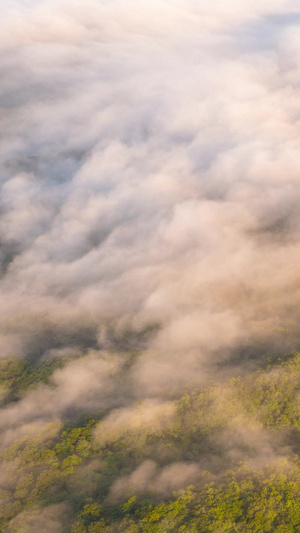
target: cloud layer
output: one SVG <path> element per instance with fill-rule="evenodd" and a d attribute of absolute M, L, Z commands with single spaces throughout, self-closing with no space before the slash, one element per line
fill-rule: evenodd
<path fill-rule="evenodd" d="M 213 365 L 218 365 L 244 346 L 261 346 L 264 341 L 285 349 L 298 347 L 300 227 L 299 96 L 299 42 L 300 6 L 287 0 L 232 2 L 157 0 L 152 2 L 129 0 L 74 2 L 4 2 L 0 26 L 2 126 L 0 216 L 1 305 L 0 332 L 1 358 L 27 356 L 33 360 L 73 353 L 88 353 L 86 360 L 75 360 L 54 375 L 52 384 L 28 393 L 19 403 L 0 412 L 2 427 L 62 416 L 70 409 L 94 410 L 125 405 L 137 399 L 156 402 L 210 376 Z M 115 385 L 114 374 L 123 364 L 116 358 L 109 362 L 101 350 L 111 346 L 105 330 L 113 323 L 119 332 L 159 325 L 140 356 L 123 378 L 127 385 Z"/>

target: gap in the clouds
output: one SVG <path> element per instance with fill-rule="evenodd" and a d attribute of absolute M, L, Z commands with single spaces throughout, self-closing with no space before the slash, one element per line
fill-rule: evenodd
<path fill-rule="evenodd" d="M 73 323 L 66 325 L 61 324 L 57 321 L 52 320 L 42 316 L 32 316 L 32 323 L 26 321 L 24 326 L 27 330 L 27 340 L 24 347 L 24 356 L 27 362 L 34 366 L 44 362 L 50 361 L 62 357 L 67 360 L 66 351 L 67 349 L 70 359 L 84 356 L 92 350 L 107 350 L 112 354 L 117 353 L 130 354 L 133 359 L 140 353 L 147 348 L 149 343 L 153 339 L 160 329 L 159 323 L 149 323 L 141 328 L 135 328 L 129 325 L 120 327 L 117 323 L 117 320 L 109 319 L 103 321 L 102 324 L 96 319 L 86 320 L 86 325 L 83 318 L 81 324 Z"/>
<path fill-rule="evenodd" d="M 58 369 L 63 368 L 67 362 L 66 358 L 61 357 L 54 360 L 38 362 L 37 364 L 32 364 L 26 359 L 5 359 L 0 361 L 0 399 L 1 407 L 5 406 L 13 402 L 19 401 L 24 394 L 42 384 L 48 385 L 50 383 L 52 374 Z"/>
<path fill-rule="evenodd" d="M 62 350 L 69 347 L 76 347 L 81 352 L 98 347 L 97 332 L 97 324 L 92 324 L 80 325 L 76 324 L 68 326 L 63 326 L 50 320 L 37 317 L 36 322 L 39 325 L 35 328 L 31 327 L 31 331 L 25 348 L 26 354 L 26 359 L 32 364 L 37 364 L 44 356 L 44 354 L 52 350 Z"/>
<path fill-rule="evenodd" d="M 106 347 L 115 352 L 139 352 L 147 348 L 147 346 L 151 338 L 159 331 L 160 327 L 159 323 L 149 324 L 141 329 L 136 329 L 132 327 L 124 327 L 120 328 L 112 321 L 105 329 L 102 336 L 102 339 Z"/>

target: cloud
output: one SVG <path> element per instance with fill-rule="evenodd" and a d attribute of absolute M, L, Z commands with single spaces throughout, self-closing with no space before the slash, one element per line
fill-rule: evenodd
<path fill-rule="evenodd" d="M 299 93 L 297 52 L 299 11 L 289 0 L 213 3 L 176 0 L 127 1 L 52 2 L 4 2 L 0 26 L 2 123 L 4 135 L 1 147 L 0 238 L 0 358 L 27 356 L 32 362 L 56 354 L 88 354 L 84 360 L 73 361 L 53 375 L 52 386 L 40 386 L 0 412 L 0 423 L 3 428 L 86 410 L 114 408 L 108 427 L 122 427 L 124 416 L 134 425 L 128 405 L 139 399 L 145 417 L 187 386 L 201 383 L 216 372 L 216 366 L 241 347 L 267 338 L 279 351 L 299 345 L 298 321 L 299 317 L 299 142 L 298 137 Z M 106 350 L 104 328 L 113 322 L 117 331 L 136 330 L 158 323 L 143 354 L 131 363 L 119 391 L 113 381 L 122 364 L 116 355 L 110 360 L 91 351 Z M 289 340 L 278 338 L 282 328 L 289 329 Z"/>
<path fill-rule="evenodd" d="M 171 402 L 159 402 L 155 400 L 146 400 L 135 405 L 112 410 L 109 415 L 100 422 L 95 430 L 95 439 L 101 444 L 112 442 L 124 434 L 130 433 L 147 435 L 158 431 L 166 427 L 171 422 L 175 412 L 175 405 Z"/>
<path fill-rule="evenodd" d="M 182 462 L 174 463 L 159 470 L 158 466 L 151 460 L 145 461 L 135 470 L 128 476 L 122 477 L 115 481 L 111 488 L 110 496 L 113 500 L 119 498 L 124 499 L 136 494 L 144 492 L 168 493 L 185 487 L 195 482 L 200 475 L 200 469 L 198 465 L 194 463 L 186 463 Z"/>
<path fill-rule="evenodd" d="M 65 504 L 50 505 L 44 509 L 40 509 L 37 507 L 32 507 L 20 513 L 13 519 L 9 523 L 5 530 L 8 533 L 13 533 L 21 531 L 24 533 L 37 533 L 42 530 L 48 533 L 61 533 L 63 530 L 63 526 L 61 518 L 68 510 Z"/>
<path fill-rule="evenodd" d="M 4 449 L 16 441 L 23 443 L 34 439 L 36 444 L 42 443 L 48 440 L 55 438 L 63 426 L 58 419 L 54 419 L 50 422 L 39 420 L 32 422 L 21 421 L 21 425 L 17 415 L 17 410 L 15 410 L 15 415 L 18 423 L 20 424 L 12 428 L 9 420 L 7 426 L 1 435 L 1 449 Z"/>
<path fill-rule="evenodd" d="M 93 353 L 81 359 L 72 361 L 62 369 L 56 370 L 53 375 L 50 385 L 40 385 L 34 390 L 27 392 L 16 404 L 10 404 L 0 411 L 0 428 L 7 428 L 37 420 L 53 420 L 59 416 L 70 415 L 84 411 L 95 412 L 114 404 L 113 394 L 114 390 L 113 378 L 118 368 L 119 362 L 117 358 L 110 358 L 106 360 L 105 356 L 99 357 L 97 353 Z"/>
<path fill-rule="evenodd" d="M 149 490 L 149 484 L 156 472 L 156 465 L 154 461 L 149 460 L 143 462 L 137 469 L 128 476 L 122 477 L 115 481 L 111 488 L 110 495 L 113 500 L 119 497 L 127 498 L 132 493 L 133 495 L 137 493 Z"/>
<path fill-rule="evenodd" d="M 264 428 L 262 424 L 244 415 L 239 415 L 230 420 L 225 430 L 215 437 L 215 443 L 221 445 L 227 458 L 228 464 L 233 463 L 242 462 L 255 471 L 266 467 L 266 465 L 271 466 L 278 465 L 285 457 L 291 455 L 291 450 L 283 441 L 282 435 L 273 431 L 269 432 Z"/>

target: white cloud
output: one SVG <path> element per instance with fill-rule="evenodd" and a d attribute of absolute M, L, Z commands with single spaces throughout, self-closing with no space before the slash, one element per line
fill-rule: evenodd
<path fill-rule="evenodd" d="M 213 3 L 176 0 L 92 2 L 4 2 L 1 24 L 1 66 L 4 142 L 0 150 L 3 172 L 0 201 L 2 275 L 0 285 L 1 308 L 0 329 L 1 357 L 28 355 L 39 357 L 52 350 L 84 350 L 91 347 L 79 330 L 90 328 L 95 338 L 102 323 L 114 317 L 118 326 L 125 323 L 137 328 L 149 323 L 160 323 L 161 328 L 130 373 L 131 393 L 143 398 L 160 396 L 206 377 L 210 365 L 265 327 L 267 333 L 288 320 L 298 321 L 299 297 L 299 137 L 298 44 L 299 6 L 286 0 Z M 72 363 L 54 377 L 58 389 L 43 387 L 25 396 L 18 405 L 5 409 L 6 423 L 19 423 L 22 417 L 57 416 L 70 406 L 90 408 L 104 405 L 112 393 L 109 369 L 92 356 L 83 363 Z M 42 397 L 44 406 L 40 414 L 35 407 Z M 98 381 L 102 396 L 98 398 Z"/>

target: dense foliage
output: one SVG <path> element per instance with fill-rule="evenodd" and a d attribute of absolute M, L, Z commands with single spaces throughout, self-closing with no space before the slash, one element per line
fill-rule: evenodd
<path fill-rule="evenodd" d="M 137 533 L 190 532 L 273 532 L 284 533 L 300 531 L 300 464 L 299 455 L 300 407 L 300 356 L 295 353 L 284 361 L 271 360 L 268 368 L 230 379 L 222 383 L 211 382 L 197 390 L 187 390 L 180 400 L 152 406 L 153 418 L 144 421 L 145 403 L 139 403 L 126 412 L 125 422 L 121 422 L 117 411 L 98 413 L 92 417 L 87 414 L 73 421 L 44 423 L 3 447 L 1 458 L 1 531 L 26 532 L 50 523 L 53 530 L 76 533 L 117 532 Z M 0 377 L 4 404 L 14 401 L 40 383 L 51 383 L 51 374 L 63 361 L 43 363 L 35 366 L 23 361 L 2 361 Z"/>

